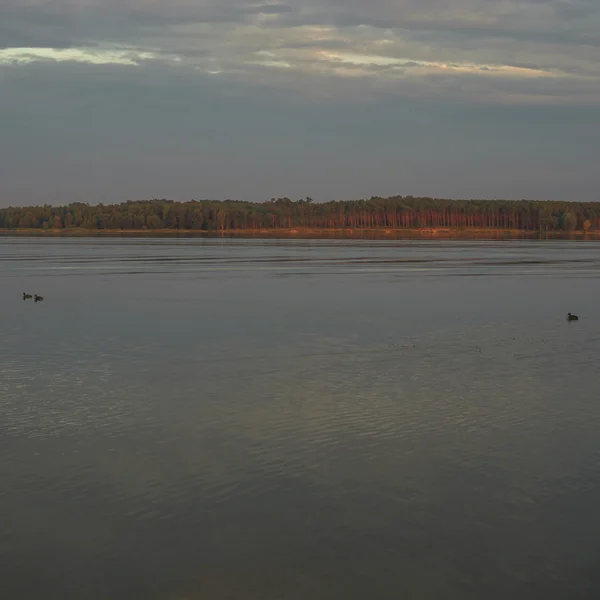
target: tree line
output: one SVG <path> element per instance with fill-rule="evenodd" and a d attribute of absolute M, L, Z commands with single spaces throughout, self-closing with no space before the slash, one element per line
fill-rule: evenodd
<path fill-rule="evenodd" d="M 481 200 L 454 200 L 420 197 L 395 196 L 386 198 L 378 197 L 352 201 L 333 201 L 315 204 L 310 197 L 296 201 L 286 197 L 259 203 L 229 200 L 225 201 L 206 200 L 179 202 L 163 199 L 143 201 L 129 201 L 114 205 L 75 203 L 63 206 L 50 206 L 8 207 L 0 210 L 0 229 L 36 229 L 49 230 L 78 229 L 101 230 L 181 230 L 214 231 L 309 228 L 324 229 L 366 229 L 379 228 L 402 229 L 443 228 L 513 229 L 528 231 L 549 231 L 600 230 L 600 203 L 584 202 Z"/>

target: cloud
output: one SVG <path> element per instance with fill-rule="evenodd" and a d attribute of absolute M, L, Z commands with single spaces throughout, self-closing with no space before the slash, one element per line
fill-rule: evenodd
<path fill-rule="evenodd" d="M 138 51 L 134 49 L 128 50 L 114 50 L 87 48 L 80 49 L 76 48 L 37 48 L 8 48 L 0 53 L 0 65 L 18 65 L 42 61 L 53 62 L 74 62 L 87 63 L 93 65 L 104 65 L 109 64 L 131 66 L 138 66 L 142 60 L 147 61 L 156 57 L 151 53 Z"/>
<path fill-rule="evenodd" d="M 600 150 L 600 2 L 591 0 L 258 0 L 0 0 L 0 114 L 4 142 L 0 147 L 1 204 L 73 201 L 109 201 L 145 197 L 232 197 L 258 200 L 280 195 L 332 198 L 395 194 L 482 197 L 597 198 L 597 169 L 594 160 Z"/>
<path fill-rule="evenodd" d="M 291 75 L 322 87 L 327 79 L 353 79 L 358 86 L 411 96 L 428 93 L 456 95 L 463 88 L 466 102 L 492 101 L 501 78 L 513 92 L 496 96 L 496 101 L 523 102 L 598 102 L 600 96 L 600 4 L 592 0 L 370 0 L 289 0 L 281 2 L 150 0 L 5 0 L 0 8 L 0 64 L 13 66 L 48 60 L 139 66 L 142 62 L 216 75 L 233 80 L 274 87 L 292 85 Z"/>

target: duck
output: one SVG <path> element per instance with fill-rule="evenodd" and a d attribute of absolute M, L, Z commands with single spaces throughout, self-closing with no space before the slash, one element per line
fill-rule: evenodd
<path fill-rule="evenodd" d="M 42 301 L 43 299 L 43 297 L 37 294 L 34 294 L 34 302 Z"/>
<path fill-rule="evenodd" d="M 567 316 L 567 320 L 570 321 L 579 320 L 579 317 L 570 313 L 568 313 Z"/>
<path fill-rule="evenodd" d="M 31 294 L 23 293 L 23 300 L 30 299 L 33 297 Z"/>

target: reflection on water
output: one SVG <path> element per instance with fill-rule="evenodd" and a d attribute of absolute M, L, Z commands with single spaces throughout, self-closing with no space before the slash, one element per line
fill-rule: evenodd
<path fill-rule="evenodd" d="M 597 598 L 600 590 L 600 528 L 594 515 L 600 500 L 600 407 L 598 400 L 600 324 L 597 309 L 600 244 L 569 242 L 431 242 L 39 239 L 1 238 L 0 243 L 0 306 L 3 316 L 0 355 L 0 515 L 0 579 L 8 597 L 28 599 L 210 599 L 401 598 Z M 23 302 L 22 291 L 42 293 L 45 303 Z M 567 310 L 581 315 L 579 323 L 566 323 Z"/>

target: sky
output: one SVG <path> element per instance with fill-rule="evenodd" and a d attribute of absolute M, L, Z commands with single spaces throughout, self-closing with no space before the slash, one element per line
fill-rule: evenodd
<path fill-rule="evenodd" d="M 596 0 L 296 0 L 253 2 L 240 0 L 0 0 L 0 206 L 16 205 L 113 202 L 164 197 L 179 200 L 210 198 L 260 201 L 283 196 L 324 200 L 396 195 L 478 198 L 600 200 L 600 2 Z"/>

